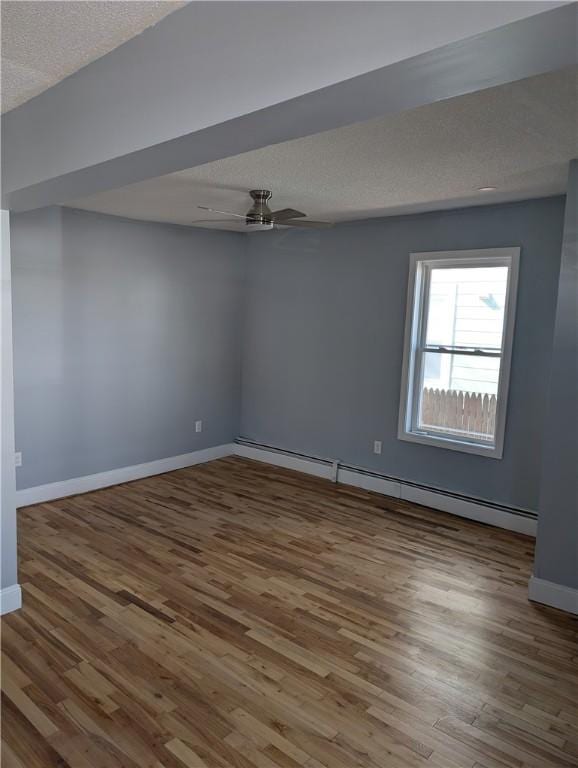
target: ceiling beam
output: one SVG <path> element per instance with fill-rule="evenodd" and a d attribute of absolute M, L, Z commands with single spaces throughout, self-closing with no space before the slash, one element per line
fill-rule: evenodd
<path fill-rule="evenodd" d="M 281 142 L 380 117 L 525 78 L 577 65 L 576 23 L 578 6 L 571 4 L 456 42 L 246 114 L 99 162 L 28 183 L 22 183 L 22 179 L 31 178 L 29 169 L 22 167 L 39 127 L 34 117 L 34 108 L 50 91 L 6 115 L 3 124 L 4 207 L 19 211 L 63 202 Z M 94 83 L 94 98 L 102 93 L 103 82 Z M 82 144 L 83 136 L 72 134 L 71 141 Z M 153 112 L 156 106 L 153 100 L 147 107 Z M 170 21 L 170 16 L 149 32 Z M 185 8 L 171 16 L 174 20 Z M 79 147 L 71 146 L 72 153 Z"/>

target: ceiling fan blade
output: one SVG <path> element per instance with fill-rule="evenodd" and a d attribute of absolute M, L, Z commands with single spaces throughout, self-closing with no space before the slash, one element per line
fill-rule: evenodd
<path fill-rule="evenodd" d="M 206 224 L 221 223 L 225 223 L 230 225 L 241 226 L 241 222 L 235 220 L 229 219 L 206 219 L 204 220 L 193 220 L 188 223 L 193 224 L 201 223 Z"/>
<path fill-rule="evenodd" d="M 287 208 L 272 212 L 271 217 L 274 222 L 290 219 L 302 217 L 306 217 L 306 214 L 297 210 L 290 208 Z"/>
<path fill-rule="evenodd" d="M 287 226 L 303 228 L 329 228 L 334 226 L 332 222 L 317 221 L 306 219 L 301 220 L 297 219 L 295 220 L 288 220 L 284 221 L 276 222 L 275 223 L 281 226 Z"/>
<path fill-rule="evenodd" d="M 245 219 L 247 216 L 231 212 L 219 210 L 204 206 L 197 206 L 199 209 L 221 214 L 235 217 Z"/>

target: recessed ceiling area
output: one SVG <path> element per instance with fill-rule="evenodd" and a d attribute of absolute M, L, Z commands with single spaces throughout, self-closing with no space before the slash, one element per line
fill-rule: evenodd
<path fill-rule="evenodd" d="M 271 208 L 293 207 L 303 211 L 312 218 L 336 222 L 462 206 L 493 203 L 559 194 L 565 192 L 568 161 L 578 154 L 577 123 L 577 70 L 540 76 L 412 110 L 398 115 L 350 126 L 261 149 L 67 203 L 68 206 L 138 219 L 243 231 L 243 219 L 222 222 L 223 216 L 198 210 L 198 204 L 244 215 L 251 202 L 247 190 L 255 188 L 272 189 Z"/>
<path fill-rule="evenodd" d="M 1 39 L 1 112 L 7 112 L 49 88 L 87 64 L 117 47 L 186 3 L 182 0 L 87 0 L 83 2 L 51 0 L 45 1 L 2 0 L 1 7 L 2 32 Z"/>

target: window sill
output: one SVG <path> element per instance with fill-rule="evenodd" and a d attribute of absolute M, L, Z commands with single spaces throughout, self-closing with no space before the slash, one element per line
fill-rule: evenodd
<path fill-rule="evenodd" d="M 404 430 L 398 433 L 398 439 L 410 442 L 472 454 L 494 459 L 501 459 L 503 454 L 502 446 L 494 445 L 486 446 L 450 438 L 441 437 L 419 432 L 409 432 Z"/>

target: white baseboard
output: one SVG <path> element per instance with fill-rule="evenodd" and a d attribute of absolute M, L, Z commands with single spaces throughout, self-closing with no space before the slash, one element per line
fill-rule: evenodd
<path fill-rule="evenodd" d="M 95 490 L 180 469 L 231 455 L 233 451 L 233 444 L 224 444 L 209 448 L 181 455 L 77 478 L 19 490 L 16 494 L 16 507 L 23 507 Z"/>
<path fill-rule="evenodd" d="M 543 604 L 571 613 L 578 615 L 578 590 L 562 585 L 532 576 L 529 582 L 529 600 Z"/>
<path fill-rule="evenodd" d="M 21 588 L 19 584 L 14 584 L 14 585 L 0 590 L 0 615 L 4 615 L 17 610 L 21 608 L 22 603 Z"/>
<path fill-rule="evenodd" d="M 489 504 L 461 498 L 438 491 L 418 487 L 396 480 L 346 468 L 338 468 L 338 482 L 372 491 L 395 498 L 399 498 L 462 517 L 498 527 L 532 536 L 536 535 L 537 520 L 533 517 L 517 514 Z M 322 461 L 269 449 L 245 444 L 233 444 L 234 454 L 240 456 L 302 472 L 326 479 L 333 479 L 333 469 L 330 461 Z"/>

